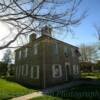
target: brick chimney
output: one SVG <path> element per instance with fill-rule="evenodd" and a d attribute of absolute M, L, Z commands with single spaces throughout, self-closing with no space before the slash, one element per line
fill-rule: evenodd
<path fill-rule="evenodd" d="M 32 34 L 31 34 L 29 38 L 30 38 L 30 42 L 34 42 L 32 41 L 36 40 L 36 34 L 34 33 Z"/>

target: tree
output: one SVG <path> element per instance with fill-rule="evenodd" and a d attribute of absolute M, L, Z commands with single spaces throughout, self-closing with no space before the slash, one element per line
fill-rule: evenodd
<path fill-rule="evenodd" d="M 95 27 L 96 33 L 98 35 L 96 35 L 99 42 L 98 45 L 99 51 L 100 49 L 100 26 L 96 24 L 94 24 L 94 29 Z"/>
<path fill-rule="evenodd" d="M 12 61 L 11 56 L 12 54 L 10 49 L 7 49 L 3 57 L 2 61 L 7 64 L 11 64 Z"/>
<path fill-rule="evenodd" d="M 94 27 L 96 31 L 97 35 L 97 38 L 100 42 L 100 26 L 96 24 L 95 23 Z"/>
<path fill-rule="evenodd" d="M 85 12 L 81 15 L 80 16 L 76 16 L 78 9 L 79 6 L 82 0 L 0 0 L 0 22 L 2 22 L 8 25 L 10 29 L 10 34 L 8 35 L 2 39 L 1 40 L 2 45 L 0 45 L 0 49 L 3 49 L 9 46 L 19 38 L 17 37 L 25 36 L 23 37 L 27 37 L 27 35 L 33 33 L 33 32 L 38 33 L 39 33 L 42 26 L 46 24 L 52 25 L 53 28 L 66 27 L 71 31 L 71 27 L 75 25 L 78 25 L 80 22 L 85 16 Z M 12 38 L 10 39 L 6 43 L 7 38 L 12 35 Z"/>
<path fill-rule="evenodd" d="M 96 47 L 93 45 L 86 45 L 82 44 L 80 47 L 80 51 L 81 55 L 80 60 L 83 62 L 89 62 L 96 61 L 97 57 L 98 59 L 97 51 Z"/>
<path fill-rule="evenodd" d="M 5 76 L 7 73 L 7 64 L 6 64 L 2 62 L 0 62 L 0 76 Z"/>

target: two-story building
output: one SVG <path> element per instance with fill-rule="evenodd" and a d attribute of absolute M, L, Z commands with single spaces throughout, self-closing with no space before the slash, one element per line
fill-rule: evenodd
<path fill-rule="evenodd" d="M 33 86 L 44 88 L 54 85 L 55 85 L 67 82 L 67 81 L 71 81 L 71 80 L 79 78 L 80 76 L 79 59 L 78 61 L 79 55 L 78 48 L 74 46 L 55 39 L 51 37 L 51 31 L 52 31 L 50 27 L 44 26 L 46 27 L 42 28 L 42 33 L 41 37 L 37 38 L 36 39 L 36 34 L 31 34 L 30 37 L 30 42 L 22 47 L 18 49 L 15 51 L 16 55 L 15 57 L 16 73 L 16 80 L 22 83 L 27 84 Z"/>

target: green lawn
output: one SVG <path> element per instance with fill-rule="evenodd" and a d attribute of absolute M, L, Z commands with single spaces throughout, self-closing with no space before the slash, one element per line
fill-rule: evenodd
<path fill-rule="evenodd" d="M 21 85 L 20 85 L 17 83 L 5 80 L 6 79 L 0 79 L 0 100 L 5 100 L 15 97 L 19 96 L 30 93 L 34 91 L 35 91 L 37 90 L 29 89 L 27 88 Z"/>
<path fill-rule="evenodd" d="M 100 79 L 100 72 L 82 72 L 81 75 L 83 78 L 89 78 L 96 79 Z"/>
<path fill-rule="evenodd" d="M 100 100 L 100 85 L 94 85 L 86 84 L 88 85 L 82 84 L 84 85 L 75 86 L 71 88 L 68 89 L 64 89 L 53 93 L 53 92 L 47 96 L 47 95 L 40 97 L 31 99 L 34 100 Z"/>
<path fill-rule="evenodd" d="M 58 97 L 49 96 L 45 95 L 46 96 L 43 96 L 32 99 L 30 100 L 62 100 L 62 98 Z M 66 100 L 67 100 L 67 99 L 66 98 Z"/>

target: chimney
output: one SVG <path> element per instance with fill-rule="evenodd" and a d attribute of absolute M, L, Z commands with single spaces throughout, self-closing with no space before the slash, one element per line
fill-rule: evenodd
<path fill-rule="evenodd" d="M 36 34 L 34 33 L 30 35 L 30 42 L 34 42 L 32 41 L 36 40 Z"/>
<path fill-rule="evenodd" d="M 52 33 L 52 28 L 51 27 L 46 25 L 47 26 L 45 26 L 41 29 L 41 33 L 42 35 L 46 35 L 51 37 L 52 35 L 51 31 Z"/>

